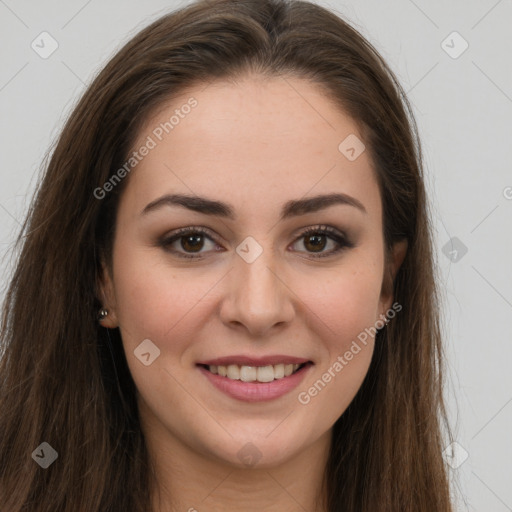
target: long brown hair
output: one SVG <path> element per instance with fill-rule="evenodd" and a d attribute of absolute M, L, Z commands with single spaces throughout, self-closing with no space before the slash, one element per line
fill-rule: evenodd
<path fill-rule="evenodd" d="M 152 111 L 192 84 L 254 72 L 269 76 L 294 76 L 314 82 L 360 125 L 376 171 L 383 207 L 383 233 L 387 251 L 397 239 L 408 239 L 408 252 L 392 286 L 395 300 L 403 309 L 379 335 L 369 371 L 356 397 L 334 426 L 332 447 L 325 475 L 329 511 L 451 512 L 449 483 L 442 456 L 444 431 L 451 436 L 443 400 L 443 350 L 441 342 L 438 293 L 434 271 L 430 217 L 424 186 L 420 144 L 410 105 L 396 78 L 374 48 L 344 20 L 320 6 L 300 1 L 270 0 L 204 0 L 162 17 L 140 32 L 116 54 L 94 80 L 72 112 L 53 151 L 17 241 L 17 264 L 6 296 L 2 314 L 0 380 L 0 511 L 147 512 L 150 508 L 149 485 L 152 469 L 141 430 L 135 398 L 136 390 L 127 365 L 118 329 L 110 330 L 99 327 L 97 283 L 103 259 L 110 264 L 118 200 L 128 176 L 100 200 L 94 194 L 126 161 L 141 127 Z M 45 441 L 55 449 L 59 458 L 46 470 L 38 466 L 30 454 Z"/>

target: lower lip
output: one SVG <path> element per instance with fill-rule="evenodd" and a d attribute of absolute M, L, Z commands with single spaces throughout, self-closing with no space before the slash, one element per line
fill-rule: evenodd
<path fill-rule="evenodd" d="M 282 396 L 294 389 L 300 384 L 311 367 L 313 363 L 308 363 L 296 372 L 289 376 L 266 383 L 254 382 L 244 382 L 239 380 L 235 380 L 212 373 L 201 365 L 197 367 L 215 387 L 229 396 L 236 399 L 248 402 L 258 402 L 271 400 Z"/>

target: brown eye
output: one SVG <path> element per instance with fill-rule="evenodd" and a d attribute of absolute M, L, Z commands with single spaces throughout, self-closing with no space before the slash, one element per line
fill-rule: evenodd
<path fill-rule="evenodd" d="M 216 246 L 215 242 L 209 232 L 202 228 L 183 228 L 166 237 L 159 241 L 158 245 L 164 248 L 165 250 L 183 258 L 200 259 L 204 255 L 202 254 L 210 251 L 202 251 L 207 240 L 215 247 Z"/>
<path fill-rule="evenodd" d="M 295 243 L 302 241 L 303 245 L 313 258 L 327 257 L 335 254 L 347 248 L 350 248 L 355 246 L 344 234 L 336 229 L 329 226 L 310 227 L 301 234 Z M 330 241 L 333 247 L 331 250 L 324 251 L 328 245 Z"/>
<path fill-rule="evenodd" d="M 196 259 L 201 259 L 210 252 L 220 250 L 209 230 L 202 228 L 189 227 L 178 230 L 170 235 L 163 238 L 158 243 L 164 250 L 173 254 L 181 258 Z M 336 229 L 329 226 L 319 226 L 306 229 L 298 238 L 293 245 L 301 242 L 307 253 L 311 254 L 312 258 L 317 258 L 331 256 L 347 248 L 356 246 L 344 234 Z M 213 246 L 211 250 L 204 250 L 206 242 L 210 242 Z"/>
<path fill-rule="evenodd" d="M 204 244 L 203 235 L 199 234 L 195 234 L 193 235 L 182 236 L 179 238 L 181 241 L 181 246 L 185 251 L 196 252 L 200 251 Z"/>
<path fill-rule="evenodd" d="M 305 239 L 304 245 L 307 249 L 313 252 L 321 252 L 325 248 L 327 241 L 325 235 L 321 234 L 314 234 L 305 236 L 304 241 Z"/>

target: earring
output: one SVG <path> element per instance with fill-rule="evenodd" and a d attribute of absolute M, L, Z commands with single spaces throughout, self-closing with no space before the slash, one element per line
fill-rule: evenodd
<path fill-rule="evenodd" d="M 390 320 L 386 315 L 384 322 L 385 322 L 383 326 L 379 329 L 377 329 L 377 332 L 381 332 L 382 331 L 386 328 L 390 321 Z"/>
<path fill-rule="evenodd" d="M 98 320 L 101 321 L 105 319 L 108 315 L 108 310 L 105 308 L 101 308 L 98 314 Z"/>

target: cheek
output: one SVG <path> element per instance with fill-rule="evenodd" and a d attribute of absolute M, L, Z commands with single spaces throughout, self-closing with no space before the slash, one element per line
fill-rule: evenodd
<path fill-rule="evenodd" d="M 307 281 L 298 292 L 309 310 L 309 317 L 313 323 L 309 327 L 321 340 L 319 351 L 321 362 L 313 377 L 301 387 L 297 399 L 309 412 L 331 424 L 344 412 L 358 391 L 368 371 L 374 348 L 374 329 L 380 293 L 381 276 L 374 265 L 367 265 L 364 270 L 340 271 L 336 272 L 336 276 L 324 281 L 324 285 L 307 288 Z"/>
<path fill-rule="evenodd" d="M 212 278 L 197 279 L 194 274 L 185 272 L 165 266 L 158 262 L 153 262 L 150 254 L 145 251 L 126 251 L 119 245 L 115 279 L 116 310 L 121 330 L 125 330 L 127 335 L 122 338 L 131 345 L 139 343 L 146 338 L 154 339 L 157 344 L 177 330 L 187 326 L 188 322 L 183 320 L 190 314 L 209 288 L 208 282 Z"/>
<path fill-rule="evenodd" d="M 364 267 L 341 268 L 333 271 L 330 277 L 314 283 L 302 280 L 303 285 L 294 289 L 308 307 L 311 317 L 318 319 L 318 324 L 323 326 L 330 350 L 342 350 L 366 328 L 374 325 L 379 304 L 382 275 L 377 270 L 377 265 L 370 264 Z"/>

